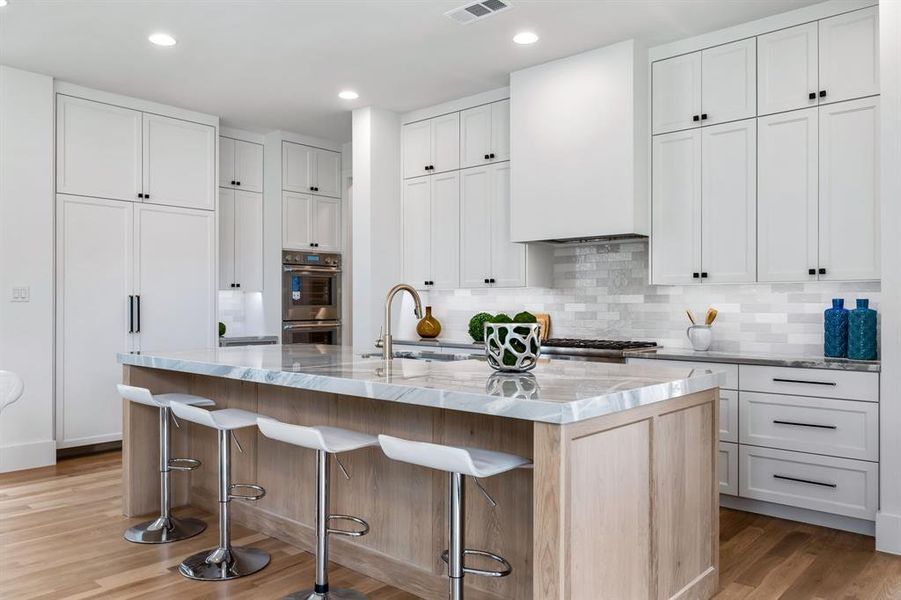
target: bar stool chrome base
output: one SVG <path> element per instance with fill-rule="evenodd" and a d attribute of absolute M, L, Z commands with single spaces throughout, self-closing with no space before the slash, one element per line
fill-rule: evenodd
<path fill-rule="evenodd" d="M 357 591 L 348 589 L 338 589 L 330 590 L 323 594 L 315 592 L 312 588 L 302 591 L 293 593 L 283 598 L 283 600 L 368 600 L 368 596 Z"/>
<path fill-rule="evenodd" d="M 187 539 L 202 533 L 207 527 L 206 523 L 196 518 L 177 518 L 171 517 L 159 517 L 154 520 L 138 524 L 126 530 L 124 537 L 129 542 L 145 544 L 162 544 Z"/>
<path fill-rule="evenodd" d="M 184 560 L 179 567 L 179 572 L 184 576 L 191 579 L 205 581 L 221 581 L 233 579 L 252 574 L 261 570 L 270 563 L 270 555 L 265 551 L 250 547 L 230 547 L 228 548 L 217 548 L 212 551 L 206 550 L 192 555 Z"/>

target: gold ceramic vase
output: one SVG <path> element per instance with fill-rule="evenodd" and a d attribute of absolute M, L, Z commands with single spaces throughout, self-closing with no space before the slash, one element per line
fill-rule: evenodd
<path fill-rule="evenodd" d="M 439 321 L 432 316 L 432 306 L 426 306 L 426 312 L 425 317 L 420 320 L 416 329 L 418 335 L 422 338 L 435 338 L 441 333 L 441 325 Z"/>

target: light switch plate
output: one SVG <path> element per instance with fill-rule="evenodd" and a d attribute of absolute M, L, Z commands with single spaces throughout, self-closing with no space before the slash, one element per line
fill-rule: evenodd
<path fill-rule="evenodd" d="M 11 301 L 14 302 L 30 302 L 30 286 L 21 286 L 12 288 Z"/>

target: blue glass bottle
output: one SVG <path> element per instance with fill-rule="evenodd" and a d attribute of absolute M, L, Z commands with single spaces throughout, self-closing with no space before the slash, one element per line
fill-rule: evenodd
<path fill-rule="evenodd" d="M 875 360 L 877 356 L 876 344 L 877 316 L 876 311 L 868 307 L 868 299 L 857 299 L 857 308 L 849 312 L 848 323 L 848 358 L 856 360 Z"/>
<path fill-rule="evenodd" d="M 832 300 L 832 308 L 828 309 L 824 312 L 824 353 L 826 357 L 843 358 L 847 356 L 848 348 L 848 339 L 849 311 L 843 307 L 844 301 L 837 298 Z"/>

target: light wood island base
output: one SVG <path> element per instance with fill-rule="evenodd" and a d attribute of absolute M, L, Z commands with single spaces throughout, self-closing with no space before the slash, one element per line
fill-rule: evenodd
<path fill-rule="evenodd" d="M 474 485 L 466 488 L 466 547 L 488 549 L 507 558 L 514 572 L 504 579 L 466 577 L 468 599 L 596 600 L 601 598 L 706 599 L 715 595 L 718 573 L 718 391 L 713 389 L 567 425 L 558 425 L 325 393 L 237 380 L 125 365 L 124 382 L 162 393 L 179 391 L 212 398 L 219 408 L 244 408 L 297 424 L 335 426 L 445 444 L 475 446 L 534 458 L 534 469 L 518 470 L 482 481 L 499 506 L 492 508 Z M 332 512 L 356 515 L 370 521 L 371 534 L 354 540 L 331 537 L 330 560 L 429 600 L 447 598 L 446 567 L 439 556 L 446 547 L 446 474 L 387 459 L 377 447 L 341 455 L 352 479 L 346 481 L 337 470 L 332 480 Z M 257 503 L 232 502 L 234 519 L 241 524 L 309 551 L 314 549 L 315 452 L 272 441 L 250 428 L 235 432 L 245 452 L 233 452 L 234 482 L 262 484 L 268 495 Z M 158 410 L 124 402 L 123 512 L 130 517 L 158 511 Z M 191 504 L 216 513 L 216 437 L 212 430 L 183 423 L 172 431 L 173 457 L 197 457 L 204 465 L 194 473 L 173 475 L 173 506 Z"/>

